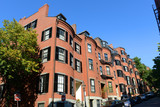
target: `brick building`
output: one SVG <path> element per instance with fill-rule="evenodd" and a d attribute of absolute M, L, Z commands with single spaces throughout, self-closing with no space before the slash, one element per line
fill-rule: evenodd
<path fill-rule="evenodd" d="M 35 107 L 45 107 L 49 106 L 54 102 L 55 107 L 70 107 L 74 106 L 85 105 L 88 107 L 100 107 L 101 103 L 104 101 L 112 99 L 120 99 L 122 93 L 130 93 L 134 95 L 139 95 L 140 89 L 140 83 L 141 79 L 133 61 L 126 52 L 124 48 L 120 47 L 116 48 L 113 48 L 112 44 L 109 45 L 106 40 L 102 40 L 98 37 L 94 39 L 91 37 L 88 31 L 84 31 L 78 34 L 77 35 L 76 29 L 76 25 L 70 25 L 65 21 L 67 20 L 63 14 L 59 14 L 54 17 L 49 17 L 48 12 L 49 6 L 46 4 L 40 8 L 38 12 L 35 13 L 31 16 L 20 19 L 19 23 L 24 26 L 25 29 L 32 28 L 36 30 L 38 35 L 38 43 L 41 49 L 40 53 L 44 67 L 44 70 L 41 75 L 39 85 L 39 94 L 36 102 L 35 103 Z M 66 99 L 65 101 L 60 100 L 62 95 L 65 95 Z"/>

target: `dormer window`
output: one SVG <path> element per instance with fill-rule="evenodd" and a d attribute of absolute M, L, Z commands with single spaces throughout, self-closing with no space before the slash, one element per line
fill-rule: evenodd
<path fill-rule="evenodd" d="M 56 16 L 58 17 L 57 18 L 61 20 L 66 21 L 66 17 L 65 19 L 64 15 L 60 14 Z"/>

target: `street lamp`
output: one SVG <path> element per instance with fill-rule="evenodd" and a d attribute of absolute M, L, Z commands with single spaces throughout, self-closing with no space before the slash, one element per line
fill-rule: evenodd
<path fill-rule="evenodd" d="M 82 86 L 84 94 L 84 107 L 86 107 L 86 100 L 85 89 L 86 85 L 85 85 L 83 80 Z"/>

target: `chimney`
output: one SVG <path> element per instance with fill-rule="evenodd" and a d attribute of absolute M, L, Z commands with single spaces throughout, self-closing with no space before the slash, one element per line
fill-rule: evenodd
<path fill-rule="evenodd" d="M 39 11 L 42 15 L 47 16 L 48 16 L 49 5 L 47 4 L 43 5 L 41 8 L 40 6 L 38 13 Z"/>
<path fill-rule="evenodd" d="M 112 44 L 108 45 L 113 49 L 113 45 Z"/>
<path fill-rule="evenodd" d="M 76 24 L 72 24 L 74 25 L 71 25 L 74 30 L 74 31 L 76 35 Z"/>

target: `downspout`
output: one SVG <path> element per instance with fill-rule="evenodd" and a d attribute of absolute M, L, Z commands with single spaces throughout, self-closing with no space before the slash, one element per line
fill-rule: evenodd
<path fill-rule="evenodd" d="M 88 78 L 89 80 L 88 75 L 88 65 L 87 60 L 88 62 L 87 58 L 87 54 L 86 45 L 86 35 L 85 38 L 85 51 L 86 63 L 86 67 L 87 75 L 87 79 L 88 91 L 88 97 L 89 107 L 90 107 L 90 101 L 89 88 L 89 82 Z"/>
<path fill-rule="evenodd" d="M 55 44 L 54 45 L 55 49 L 55 53 L 53 57 L 53 64 L 54 62 L 53 67 L 53 79 L 52 77 L 53 81 L 52 79 L 53 83 L 53 89 L 52 92 L 53 90 L 52 95 L 52 107 L 54 107 L 54 84 L 55 80 L 54 82 L 55 70 L 55 61 L 56 63 L 55 59 L 56 49 L 56 35 L 55 38 Z M 58 21 L 56 18 L 56 30 L 57 32 L 57 27 Z M 52 35 L 52 37 L 53 37 L 53 36 Z"/>

